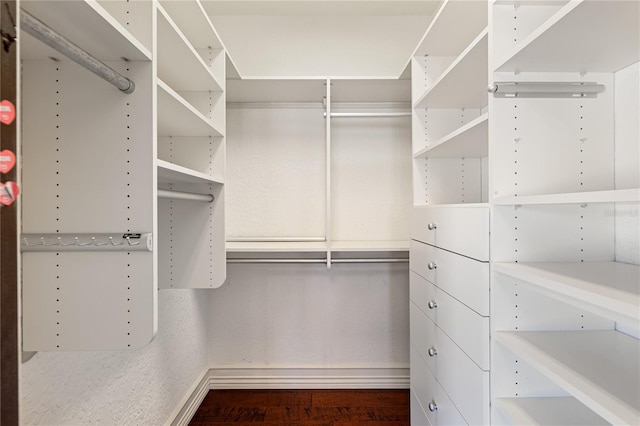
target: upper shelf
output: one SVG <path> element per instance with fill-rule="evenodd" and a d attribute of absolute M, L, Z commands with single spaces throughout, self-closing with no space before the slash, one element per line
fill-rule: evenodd
<path fill-rule="evenodd" d="M 160 4 L 178 26 L 186 37 L 195 48 L 202 48 L 223 49 L 224 46 L 219 36 L 207 14 L 199 0 L 184 0 L 180 1 L 170 0 L 160 0 Z"/>
<path fill-rule="evenodd" d="M 337 241 L 331 241 L 331 251 L 336 252 L 394 252 L 399 251 L 403 252 L 409 250 L 409 240 L 389 241 L 365 241 L 361 240 L 353 241 L 339 240 Z"/>
<path fill-rule="evenodd" d="M 199 184 L 203 183 L 208 184 L 223 184 L 222 180 L 214 178 L 213 176 L 171 163 L 157 158 L 156 163 L 158 171 L 158 184 L 173 184 L 178 183 Z"/>
<path fill-rule="evenodd" d="M 20 6 L 58 33 L 70 40 L 76 45 L 101 61 L 121 61 L 123 57 L 131 61 L 150 61 L 152 56 L 151 52 L 99 4 L 95 2 L 75 1 L 23 1 Z M 41 42 L 29 36 L 21 39 L 22 46 L 21 50 L 23 59 L 41 59 L 51 57 L 60 57 L 59 53 L 52 54 L 53 50 Z"/>
<path fill-rule="evenodd" d="M 640 387 L 637 382 L 640 372 L 640 342 L 636 339 L 616 331 L 553 331 L 495 332 L 492 337 L 542 373 L 553 382 L 612 424 L 637 424 L 640 414 Z"/>
<path fill-rule="evenodd" d="M 488 104 L 488 97 L 486 89 L 488 80 L 488 33 L 486 27 L 468 47 L 464 50 L 422 96 L 415 103 L 414 108 L 481 108 Z"/>
<path fill-rule="evenodd" d="M 534 72 L 614 72 L 640 60 L 640 26 L 637 20 L 640 15 L 640 1 L 613 1 L 574 0 L 568 3 L 519 43 L 498 62 L 495 71 L 504 72 L 529 71 Z"/>
<path fill-rule="evenodd" d="M 158 79 L 158 136 L 223 136 L 222 132 L 214 126 L 212 122 L 195 108 L 164 82 Z"/>
<path fill-rule="evenodd" d="M 595 313 L 618 321 L 631 320 L 637 324 L 640 319 L 640 266 L 615 262 L 555 262 L 553 263 L 494 263 L 493 268 L 494 272 L 501 273 L 526 282 L 532 285 L 540 292 L 573 304 L 577 303 Z"/>
<path fill-rule="evenodd" d="M 227 252 L 250 253 L 284 253 L 307 252 L 326 252 L 326 242 L 322 241 L 237 241 L 227 241 L 226 245 L 227 249 Z"/>
<path fill-rule="evenodd" d="M 640 189 L 636 188 L 628 189 L 597 191 L 582 192 L 559 194 L 531 195 L 532 196 L 510 196 L 496 197 L 493 201 L 493 205 L 499 206 L 528 205 L 563 204 L 614 203 L 619 202 L 623 203 L 636 202 L 640 202 Z"/>
<path fill-rule="evenodd" d="M 445 0 L 433 19 L 412 56 L 456 56 L 460 54 L 475 36 L 487 26 L 487 7 L 486 2 L 471 0 L 467 1 L 451 0 Z"/>
<path fill-rule="evenodd" d="M 282 79 L 257 80 L 247 79 L 237 80 L 231 79 L 227 81 L 227 88 L 226 95 L 228 103 L 260 103 L 265 102 L 288 103 L 293 103 L 308 102 L 321 103 L 326 94 L 326 80 L 314 79 Z"/>
<path fill-rule="evenodd" d="M 433 158 L 457 158 L 461 157 L 470 158 L 483 158 L 488 156 L 488 113 L 485 113 L 463 126 L 462 126 L 433 144 L 415 153 L 414 158 L 430 157 Z"/>
<path fill-rule="evenodd" d="M 186 37 L 163 8 L 158 4 L 158 20 L 157 24 L 158 42 L 158 76 L 167 84 L 176 91 L 209 91 L 218 92 L 223 91 L 223 85 L 205 63 Z"/>

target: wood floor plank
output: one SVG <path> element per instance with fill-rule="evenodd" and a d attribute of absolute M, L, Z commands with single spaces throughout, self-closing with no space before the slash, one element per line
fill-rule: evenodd
<path fill-rule="evenodd" d="M 286 390 L 210 390 L 201 405 L 205 406 L 209 405 L 220 406 L 247 407 L 254 407 L 259 406 L 263 407 L 284 406 L 311 406 L 312 396 L 312 391 Z"/>
<path fill-rule="evenodd" d="M 224 426 L 241 424 L 267 426 L 409 426 L 409 390 L 211 390 L 206 396 L 190 423 L 191 426 Z"/>
<path fill-rule="evenodd" d="M 386 390 L 382 391 L 376 390 L 332 390 L 328 391 L 315 391 L 312 395 L 312 406 L 323 406 L 327 407 L 344 406 L 388 407 L 397 406 L 408 406 L 409 403 L 408 394 L 405 390 Z"/>

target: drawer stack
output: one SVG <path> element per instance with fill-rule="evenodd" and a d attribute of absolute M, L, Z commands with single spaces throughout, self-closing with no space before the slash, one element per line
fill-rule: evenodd
<path fill-rule="evenodd" d="M 474 205 L 470 206 L 415 206 L 412 218 L 412 238 L 410 250 L 410 301 L 411 379 L 412 401 L 416 406 L 412 406 L 412 425 L 436 425 L 489 424 L 489 352 L 489 210 L 487 206 Z"/>

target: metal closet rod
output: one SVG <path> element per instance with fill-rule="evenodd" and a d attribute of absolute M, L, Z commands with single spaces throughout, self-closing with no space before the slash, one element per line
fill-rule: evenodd
<path fill-rule="evenodd" d="M 120 74 L 79 47 L 72 42 L 49 27 L 44 23 L 23 9 L 19 10 L 21 16 L 20 21 L 21 27 L 29 34 L 69 58 L 113 85 L 123 92 L 129 94 L 135 90 L 135 86 L 134 82 Z"/>
<path fill-rule="evenodd" d="M 598 93 L 602 93 L 605 89 L 604 85 L 593 82 L 495 82 L 488 87 L 487 91 L 494 94 L 494 97 L 544 98 L 591 98 L 596 97 Z"/>
<path fill-rule="evenodd" d="M 210 194 L 200 194 L 178 191 L 170 190 L 158 189 L 158 198 L 167 199 L 181 200 L 194 201 L 209 202 L 213 202 L 215 199 L 214 195 Z"/>
<path fill-rule="evenodd" d="M 265 264 L 275 264 L 298 263 L 310 263 L 327 264 L 329 259 L 316 259 L 294 258 L 286 259 L 288 258 L 228 258 L 226 263 L 242 263 Z M 410 259 L 406 258 L 346 258 L 340 259 L 332 258 L 330 263 L 353 263 L 408 263 Z"/>
<path fill-rule="evenodd" d="M 400 117 L 411 116 L 411 112 L 394 112 L 372 113 L 362 113 L 358 112 L 352 113 L 348 113 L 332 112 L 329 117 L 342 118 L 367 117 L 376 117 L 374 118 L 383 117 Z M 324 113 L 324 117 L 326 117 L 327 113 Z"/>

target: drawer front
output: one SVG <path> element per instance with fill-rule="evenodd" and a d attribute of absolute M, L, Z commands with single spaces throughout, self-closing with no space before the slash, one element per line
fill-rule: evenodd
<path fill-rule="evenodd" d="M 430 320 L 412 303 L 411 308 L 411 343 L 417 353 L 422 359 L 465 419 L 471 424 L 488 424 L 489 416 L 489 372 L 480 369 L 447 335 Z"/>
<path fill-rule="evenodd" d="M 411 385 L 411 389 L 422 407 L 431 425 L 442 425 L 459 426 L 468 424 L 454 405 L 415 350 L 412 345 L 410 357 Z M 431 406 L 432 411 L 428 408 L 430 403 L 435 404 Z"/>
<path fill-rule="evenodd" d="M 411 235 L 412 239 L 439 247 L 483 261 L 489 261 L 489 207 L 455 207 L 433 206 L 418 206 L 413 208 Z"/>
<path fill-rule="evenodd" d="M 410 420 L 411 426 L 431 426 L 431 425 L 423 408 L 419 402 L 415 393 L 412 389 L 410 392 Z"/>
<path fill-rule="evenodd" d="M 489 264 L 482 262 L 444 250 L 416 241 L 410 241 L 410 268 L 417 273 L 483 316 L 489 316 L 489 281 L 490 277 Z"/>
<path fill-rule="evenodd" d="M 410 298 L 413 303 L 418 308 L 441 329 L 483 370 L 489 370 L 490 364 L 489 317 L 481 316 L 411 270 L 410 275 Z"/>

